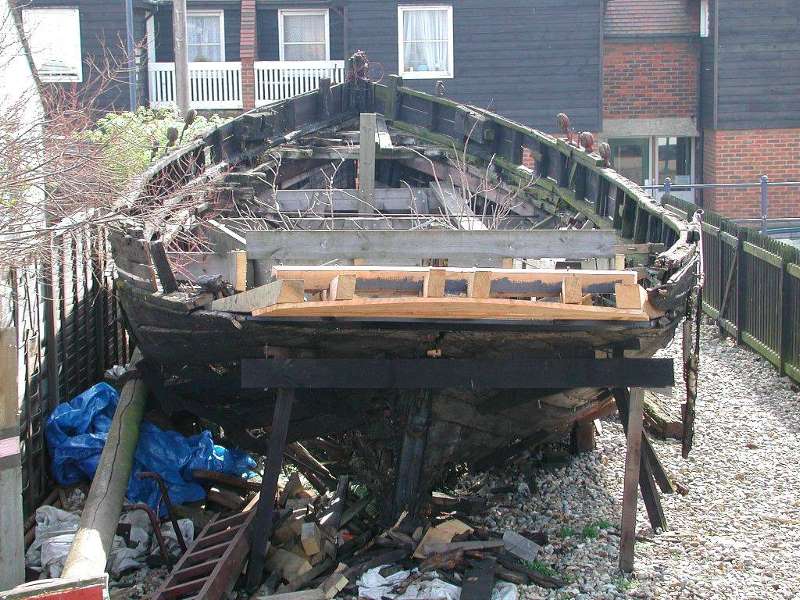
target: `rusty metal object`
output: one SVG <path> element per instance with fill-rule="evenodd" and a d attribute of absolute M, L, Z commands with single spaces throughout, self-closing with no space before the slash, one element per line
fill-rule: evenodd
<path fill-rule="evenodd" d="M 595 141 L 594 136 L 591 132 L 586 131 L 579 134 L 579 142 L 582 147 L 588 152 L 594 152 L 594 145 Z"/>
<path fill-rule="evenodd" d="M 161 492 L 161 496 L 167 510 L 168 515 L 175 532 L 177 540 L 181 548 L 182 552 L 186 552 L 187 547 L 178 523 L 178 520 L 174 512 L 166 484 L 161 476 L 157 473 L 153 472 L 143 471 L 136 474 L 138 479 L 151 479 L 155 480 Z"/>
<path fill-rule="evenodd" d="M 155 512 L 150 506 L 144 503 L 139 503 L 135 504 L 127 504 L 123 505 L 123 512 L 131 512 L 137 510 L 141 510 L 146 512 L 150 520 L 152 528 L 158 544 L 160 553 L 166 564 L 171 564 L 175 561 L 171 560 L 166 544 L 165 540 L 160 530 L 160 521 L 157 514 Z"/>

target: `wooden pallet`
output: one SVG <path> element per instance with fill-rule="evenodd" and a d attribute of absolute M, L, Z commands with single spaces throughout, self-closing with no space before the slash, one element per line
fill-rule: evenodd
<path fill-rule="evenodd" d="M 294 266 L 273 268 L 274 282 L 246 292 L 214 301 L 212 309 L 274 317 L 408 318 L 463 319 L 647 321 L 657 315 L 647 301 L 646 290 L 637 284 L 637 274 L 632 271 L 594 271 L 507 269 L 477 269 L 426 267 L 334 267 Z M 612 298 L 617 306 L 594 306 L 593 302 L 599 294 Z"/>
<path fill-rule="evenodd" d="M 243 512 L 223 518 L 215 517 L 204 527 L 191 545 L 175 565 L 169 576 L 152 597 L 152 600 L 220 600 L 230 592 L 240 574 L 250 546 L 248 533 L 256 511 L 258 494 L 245 508 Z"/>

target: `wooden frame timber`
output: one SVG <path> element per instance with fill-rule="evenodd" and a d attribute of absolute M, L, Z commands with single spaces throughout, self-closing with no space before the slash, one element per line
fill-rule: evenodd
<path fill-rule="evenodd" d="M 268 259 L 272 260 L 297 259 L 329 260 L 335 258 L 358 258 L 406 260 L 419 260 L 429 258 L 441 258 L 479 261 L 489 258 L 524 258 L 528 259 L 553 258 L 576 260 L 592 257 L 611 257 L 615 255 L 616 236 L 613 230 L 501 230 L 481 231 L 477 230 L 412 230 L 326 231 L 250 231 L 246 233 L 248 259 Z"/>
<path fill-rule="evenodd" d="M 592 387 L 668 387 L 674 385 L 673 359 L 520 359 L 508 358 L 501 360 L 437 359 L 299 359 L 243 359 L 241 380 L 243 388 L 368 389 L 443 389 L 447 388 L 524 389 Z"/>

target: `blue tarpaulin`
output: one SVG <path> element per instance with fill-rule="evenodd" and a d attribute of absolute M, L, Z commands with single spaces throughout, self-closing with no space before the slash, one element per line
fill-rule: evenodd
<path fill-rule="evenodd" d="M 160 492 L 154 480 L 137 480 L 136 473 L 144 471 L 158 472 L 166 482 L 172 502 L 178 504 L 205 499 L 205 490 L 192 479 L 191 472 L 196 469 L 216 471 L 239 476 L 247 476 L 255 466 L 253 459 L 241 451 L 227 449 L 214 443 L 209 430 L 188 438 L 174 431 L 164 431 L 145 420 L 141 425 L 138 443 L 135 451 L 133 468 L 126 495 L 130 502 L 144 502 L 155 509 L 159 508 Z M 68 402 L 58 405 L 47 420 L 45 433 L 52 461 L 52 472 L 60 485 L 72 485 L 94 477 L 111 424 L 118 399 L 117 390 L 105 383 L 99 383 Z"/>

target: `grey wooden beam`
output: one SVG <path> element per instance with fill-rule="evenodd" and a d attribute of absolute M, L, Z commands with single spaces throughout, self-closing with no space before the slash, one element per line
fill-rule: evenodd
<path fill-rule="evenodd" d="M 328 215 L 332 212 L 341 212 L 374 213 L 372 207 L 381 212 L 426 214 L 429 210 L 429 191 L 424 189 L 400 187 L 402 188 L 378 188 L 373 190 L 372 200 L 368 203 L 362 199 L 361 191 L 352 189 L 318 189 L 278 190 L 264 199 L 267 206 L 274 208 L 275 212 L 314 212 L 321 216 Z"/>
<path fill-rule="evenodd" d="M 483 231 L 437 230 L 388 231 L 373 230 L 369 231 L 250 231 L 246 233 L 248 259 L 269 259 L 274 260 L 293 259 L 376 258 L 385 257 L 411 259 L 440 258 L 456 259 L 493 258 L 555 258 L 578 259 L 592 257 L 613 256 L 616 237 L 614 231 L 600 230 L 537 230 L 527 231 L 491 230 Z"/>
<path fill-rule="evenodd" d="M 442 186 L 433 181 L 430 186 L 432 196 L 438 200 L 448 218 L 460 229 L 472 231 L 488 230 L 487 226 L 475 214 L 470 207 L 467 201 L 452 187 L 446 185 Z"/>
<path fill-rule="evenodd" d="M 373 201 L 375 190 L 375 167 L 377 126 L 375 113 L 362 113 L 360 116 L 360 132 L 359 165 L 358 173 L 359 183 L 359 189 L 362 199 L 366 202 L 368 208 Z M 372 212 L 374 209 L 369 208 L 364 212 Z"/>

